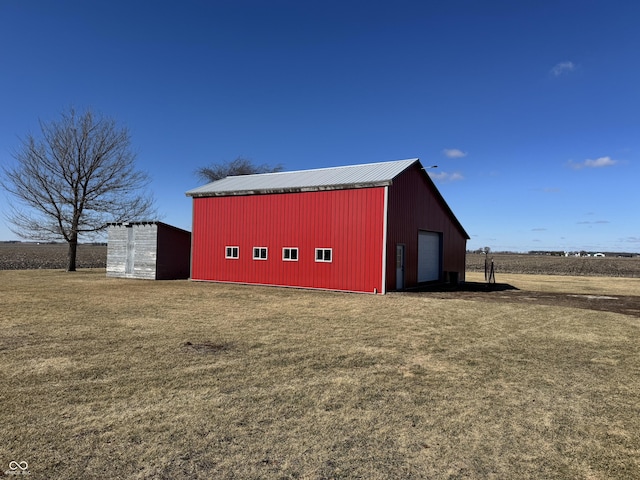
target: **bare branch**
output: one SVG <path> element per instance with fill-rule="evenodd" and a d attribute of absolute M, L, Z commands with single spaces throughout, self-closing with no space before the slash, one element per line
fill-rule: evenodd
<path fill-rule="evenodd" d="M 198 168 L 195 173 L 197 177 L 206 182 L 212 182 L 230 176 L 248 175 L 252 174 L 267 173 L 273 173 L 283 171 L 282 165 L 270 166 L 266 164 L 258 165 L 254 164 L 251 160 L 243 157 L 238 157 L 235 160 Z"/>

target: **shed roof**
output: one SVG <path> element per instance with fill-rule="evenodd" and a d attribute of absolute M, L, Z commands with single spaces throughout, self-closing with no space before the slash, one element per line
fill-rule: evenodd
<path fill-rule="evenodd" d="M 358 188 L 390 185 L 393 179 L 410 166 L 419 161 L 417 158 L 403 160 L 307 170 L 247 175 L 231 176 L 188 191 L 185 195 L 193 197 L 242 195 L 262 193 L 275 193 L 296 192 Z"/>
<path fill-rule="evenodd" d="M 155 225 L 173 229 L 185 232 L 190 234 L 190 232 L 181 228 L 159 221 L 155 220 L 147 220 L 145 221 L 133 221 L 117 222 L 113 222 L 107 223 L 107 226 L 136 226 Z"/>

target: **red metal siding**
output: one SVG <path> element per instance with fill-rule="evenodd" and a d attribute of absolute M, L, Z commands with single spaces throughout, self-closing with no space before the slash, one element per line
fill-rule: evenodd
<path fill-rule="evenodd" d="M 296 193 L 194 198 L 192 266 L 191 279 L 290 286 L 367 292 L 382 291 L 382 268 L 384 188 L 363 188 L 357 189 Z M 332 263 L 315 262 L 315 248 L 332 248 Z M 282 247 L 298 247 L 299 258 L 297 262 L 282 260 Z M 252 260 L 252 247 L 268 247 L 268 260 Z M 236 246 L 240 248 L 239 259 L 225 259 L 225 246 Z"/>
<path fill-rule="evenodd" d="M 433 190 L 434 188 L 426 178 L 418 165 L 414 165 L 398 176 L 389 188 L 388 213 L 388 243 L 386 259 L 387 263 L 386 277 L 388 290 L 394 290 L 396 283 L 396 244 L 405 244 L 405 287 L 417 286 L 418 233 L 421 230 L 442 233 L 442 271 L 458 273 L 458 280 L 465 281 L 466 234 L 459 229 Z"/>

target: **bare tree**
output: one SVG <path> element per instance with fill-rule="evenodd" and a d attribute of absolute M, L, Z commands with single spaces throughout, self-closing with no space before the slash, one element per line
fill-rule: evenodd
<path fill-rule="evenodd" d="M 127 128 L 118 128 L 114 120 L 96 115 L 90 109 L 80 114 L 72 108 L 63 114 L 60 120 L 47 123 L 40 121 L 41 136 L 29 134 L 21 140 L 21 145 L 14 155 L 16 162 L 13 166 L 3 166 L 0 185 L 15 198 L 6 217 L 13 226 L 11 230 L 21 238 L 36 240 L 65 240 L 68 244 L 68 260 L 67 271 L 75 271 L 78 240 L 80 236 L 94 237 L 105 230 L 109 222 L 140 220 L 155 214 L 152 197 L 142 192 L 150 180 L 147 174 L 135 169 L 135 155 L 131 150 L 130 137 Z"/>
<path fill-rule="evenodd" d="M 221 163 L 199 168 L 195 171 L 197 176 L 204 181 L 211 182 L 230 176 L 246 175 L 262 173 L 271 173 L 283 171 L 282 165 L 270 166 L 265 164 L 259 165 L 254 164 L 251 160 L 243 157 L 239 157 L 232 161 Z"/>

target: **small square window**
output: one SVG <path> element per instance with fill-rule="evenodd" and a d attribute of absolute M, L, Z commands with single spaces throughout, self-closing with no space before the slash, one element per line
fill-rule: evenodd
<path fill-rule="evenodd" d="M 256 260 L 267 260 L 268 255 L 268 251 L 267 247 L 254 247 L 253 250 L 253 259 Z"/>
<path fill-rule="evenodd" d="M 298 248 L 296 247 L 287 247 L 283 248 L 283 261 L 298 261 Z"/>
<path fill-rule="evenodd" d="M 230 259 L 238 259 L 239 257 L 239 247 L 237 246 L 227 246 L 225 249 L 225 258 Z"/>
<path fill-rule="evenodd" d="M 332 262 L 332 249 L 330 248 L 316 248 L 315 251 L 315 261 L 318 262 Z"/>

